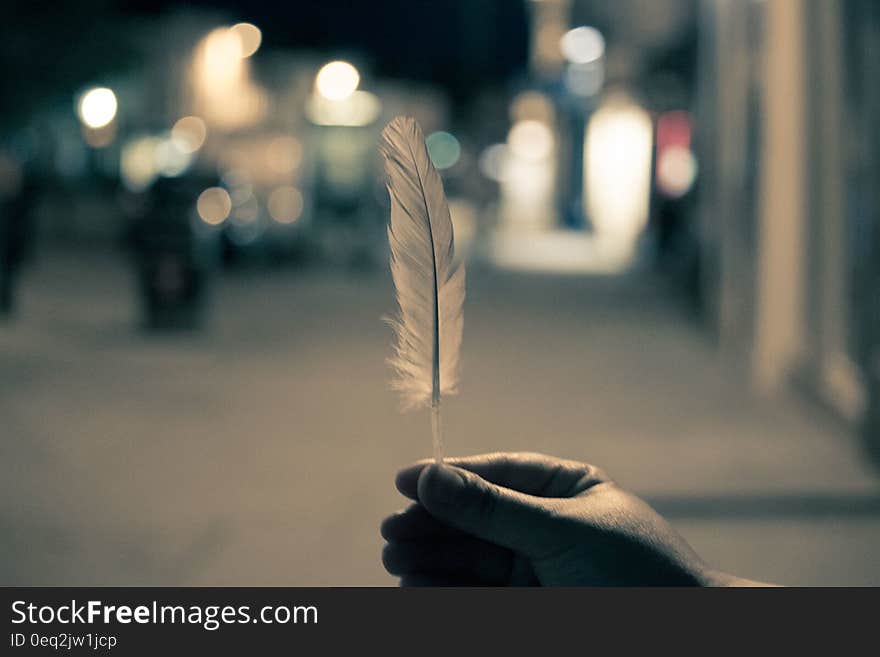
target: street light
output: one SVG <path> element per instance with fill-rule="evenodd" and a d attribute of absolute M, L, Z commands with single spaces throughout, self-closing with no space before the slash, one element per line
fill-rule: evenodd
<path fill-rule="evenodd" d="M 77 107 L 77 113 L 83 124 L 89 128 L 96 129 L 106 126 L 112 122 L 117 112 L 117 100 L 113 91 L 105 87 L 99 87 L 88 90 L 80 97 Z"/>

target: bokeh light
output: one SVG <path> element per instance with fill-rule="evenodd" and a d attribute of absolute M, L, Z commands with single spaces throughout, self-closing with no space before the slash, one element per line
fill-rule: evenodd
<path fill-rule="evenodd" d="M 350 63 L 343 61 L 333 61 L 323 66 L 319 71 L 316 77 L 315 86 L 319 95 L 330 100 L 342 100 L 352 95 L 358 87 L 360 80 L 360 76 L 356 68 Z"/>
<path fill-rule="evenodd" d="M 662 150 L 659 155 L 657 164 L 656 179 L 658 189 L 667 196 L 673 198 L 679 198 L 688 192 L 693 185 L 697 174 L 697 162 L 693 153 L 690 149 L 679 146 L 672 146 Z"/>
<path fill-rule="evenodd" d="M 621 252 L 631 250 L 647 219 L 650 190 L 653 126 L 647 111 L 625 98 L 613 99 L 593 114 L 588 125 L 585 143 L 585 184 L 588 214 L 598 235 L 614 241 Z"/>
<path fill-rule="evenodd" d="M 78 116 L 85 126 L 95 129 L 108 125 L 115 118 L 117 111 L 117 100 L 113 91 L 105 86 L 88 90 L 80 98 L 77 108 Z"/>
<path fill-rule="evenodd" d="M 218 28 L 209 33 L 202 42 L 207 68 L 218 80 L 234 76 L 236 69 L 235 62 L 243 58 L 243 49 L 240 37 L 230 29 Z M 223 69 L 233 69 L 228 71 Z"/>
<path fill-rule="evenodd" d="M 330 100 L 320 95 L 312 96 L 307 99 L 305 110 L 307 118 L 315 125 L 356 127 L 370 125 L 378 119 L 382 108 L 381 102 L 375 94 L 362 90 L 357 90 L 341 100 Z"/>
<path fill-rule="evenodd" d="M 431 134 L 426 138 L 426 144 L 428 152 L 434 166 L 438 169 L 447 169 L 453 166 L 458 162 L 461 152 L 461 147 L 457 138 L 449 132 L 439 131 Z"/>
<path fill-rule="evenodd" d="M 242 199 L 238 202 L 234 202 L 234 207 L 231 214 L 231 219 L 234 224 L 241 225 L 251 224 L 257 221 L 260 215 L 260 206 L 255 196 L 252 194 L 247 197 Z"/>
<path fill-rule="evenodd" d="M 198 42 L 193 54 L 191 70 L 194 95 L 191 109 L 213 129 L 224 131 L 239 129 L 254 124 L 264 116 L 268 108 L 268 96 L 266 90 L 252 79 L 250 72 L 250 60 L 243 56 L 243 46 L 238 34 L 226 26 L 213 30 Z"/>
<path fill-rule="evenodd" d="M 239 167 L 232 167 L 224 170 L 221 176 L 221 180 L 228 190 L 233 204 L 238 205 L 244 203 L 253 196 L 253 184 L 252 177 L 246 169 Z"/>
<path fill-rule="evenodd" d="M 528 90 L 519 94 L 512 100 L 510 108 L 510 116 L 512 121 L 535 120 L 549 124 L 553 122 L 555 118 L 555 111 L 551 100 L 545 93 L 534 90 Z"/>
<path fill-rule="evenodd" d="M 304 202 L 301 192 L 293 186 L 282 186 L 272 191 L 268 201 L 268 208 L 270 216 L 277 222 L 283 224 L 290 224 L 298 220 L 302 214 Z"/>
<path fill-rule="evenodd" d="M 679 146 L 685 148 L 690 148 L 692 136 L 692 120 L 689 113 L 683 110 L 672 110 L 658 116 L 656 126 L 656 147 L 658 151 L 674 146 Z"/>
<path fill-rule="evenodd" d="M 525 160 L 535 161 L 545 159 L 551 154 L 554 144 L 554 137 L 548 126 L 540 121 L 532 120 L 526 120 L 515 123 L 508 135 L 508 144 L 512 154 Z"/>
<path fill-rule="evenodd" d="M 168 136 L 162 139 L 156 144 L 154 154 L 156 171 L 162 176 L 167 177 L 174 177 L 182 175 L 189 167 L 193 159 L 192 154 L 181 150 L 178 146 L 176 141 L 172 137 Z"/>
<path fill-rule="evenodd" d="M 160 140 L 156 137 L 148 136 L 142 136 L 130 140 L 121 148 L 120 171 L 123 183 L 127 189 L 136 193 L 144 190 L 152 184 L 158 176 L 155 158 L 156 147 Z"/>
<path fill-rule="evenodd" d="M 503 181 L 505 170 L 505 163 L 509 156 L 509 149 L 507 145 L 499 143 L 488 146 L 481 154 L 478 163 L 479 170 L 488 179 L 498 182 Z"/>
<path fill-rule="evenodd" d="M 220 225 L 229 215 L 232 208 L 232 202 L 228 193 L 223 188 L 217 187 L 212 187 L 203 191 L 198 198 L 197 203 L 197 211 L 201 219 L 206 223 L 212 225 Z"/>
<path fill-rule="evenodd" d="M 176 122 L 171 131 L 171 137 L 177 149 L 184 153 L 192 153 L 201 148 L 205 141 L 207 134 L 207 129 L 205 123 L 201 118 L 194 116 L 188 116 L 182 118 Z"/>
<path fill-rule="evenodd" d="M 601 33 L 593 27 L 582 26 L 566 32 L 560 40 L 560 50 L 567 60 L 575 64 L 586 64 L 597 61 L 603 56 L 605 49 L 605 41 Z"/>
<path fill-rule="evenodd" d="M 238 23 L 229 29 L 238 39 L 240 43 L 240 56 L 244 58 L 252 56 L 260 47 L 262 39 L 262 35 L 260 29 L 251 23 Z"/>

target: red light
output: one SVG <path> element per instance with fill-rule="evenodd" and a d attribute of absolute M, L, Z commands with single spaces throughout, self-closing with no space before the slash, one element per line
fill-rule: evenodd
<path fill-rule="evenodd" d="M 657 118 L 656 137 L 656 147 L 659 154 L 668 147 L 680 147 L 688 150 L 691 144 L 692 124 L 691 118 L 688 112 L 684 110 L 674 110 L 662 114 Z"/>

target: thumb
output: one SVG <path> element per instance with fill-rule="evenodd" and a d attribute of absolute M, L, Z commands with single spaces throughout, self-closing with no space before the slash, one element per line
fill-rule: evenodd
<path fill-rule="evenodd" d="M 537 557 L 552 549 L 550 518 L 547 500 L 522 493 L 487 481 L 473 472 L 444 464 L 432 464 L 421 471 L 418 481 L 418 499 L 430 514 L 471 535 L 532 557 Z"/>

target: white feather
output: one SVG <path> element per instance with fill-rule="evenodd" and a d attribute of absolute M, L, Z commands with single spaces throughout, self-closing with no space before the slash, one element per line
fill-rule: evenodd
<path fill-rule="evenodd" d="M 437 451 L 440 403 L 442 396 L 456 393 L 459 374 L 459 355 L 462 335 L 465 288 L 464 267 L 455 261 L 452 222 L 441 179 L 430 160 L 422 131 L 413 118 L 397 117 L 384 128 L 380 141 L 380 150 L 384 158 L 391 209 L 388 235 L 391 254 L 390 261 L 399 312 L 398 316 L 390 322 L 398 338 L 390 363 L 394 372 L 392 387 L 401 394 L 404 408 L 430 405 L 435 412 L 435 455 Z"/>

